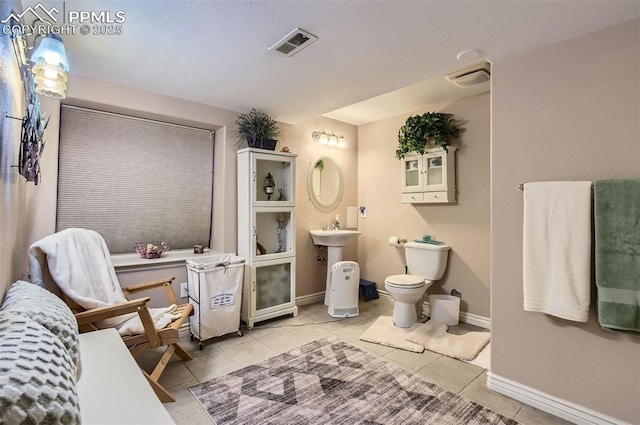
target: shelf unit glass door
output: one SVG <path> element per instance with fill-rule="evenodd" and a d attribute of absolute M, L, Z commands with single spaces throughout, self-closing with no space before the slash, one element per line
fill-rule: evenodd
<path fill-rule="evenodd" d="M 252 231 L 252 242 L 251 261 L 263 261 L 292 256 L 295 252 L 295 238 L 293 224 L 295 221 L 295 209 L 292 207 L 287 208 L 269 207 L 256 207 L 252 209 L 251 227 Z"/>
<path fill-rule="evenodd" d="M 251 267 L 251 275 L 252 307 L 254 316 L 264 315 L 281 310 L 285 308 L 294 306 L 295 296 L 293 289 L 292 280 L 295 275 L 295 263 L 293 257 L 288 259 L 276 260 L 254 263 Z"/>
<path fill-rule="evenodd" d="M 295 206 L 295 155 L 274 153 L 265 154 L 259 153 L 255 153 L 252 157 L 252 174 L 251 178 L 252 206 Z M 274 188 L 264 190 L 269 178 L 273 180 Z"/>

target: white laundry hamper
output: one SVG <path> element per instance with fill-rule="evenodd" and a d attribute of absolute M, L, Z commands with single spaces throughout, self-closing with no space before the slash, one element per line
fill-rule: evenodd
<path fill-rule="evenodd" d="M 242 285 L 244 274 L 244 258 L 231 254 L 215 254 L 190 258 L 186 261 L 188 284 L 189 303 L 194 306 L 194 313 L 189 319 L 189 328 L 191 336 L 199 340 L 199 349 L 203 348 L 202 341 L 219 336 L 234 332 L 241 336 L 240 323 L 240 313 L 242 301 Z"/>

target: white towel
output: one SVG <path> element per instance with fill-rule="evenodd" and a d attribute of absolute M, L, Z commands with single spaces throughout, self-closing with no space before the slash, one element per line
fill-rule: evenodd
<path fill-rule="evenodd" d="M 523 262 L 524 310 L 545 313 L 569 320 L 587 323 L 589 312 L 591 279 L 590 275 L 591 243 L 591 181 L 574 181 L 572 182 L 540 182 L 524 184 Z"/>
<path fill-rule="evenodd" d="M 70 228 L 48 236 L 32 244 L 29 250 L 29 264 L 32 283 L 48 288 L 54 283 L 70 298 L 83 308 L 90 309 L 111 305 L 127 301 L 122 290 L 111 261 L 110 254 L 102 236 L 93 230 Z M 137 313 L 131 313 L 102 321 L 100 327 L 116 327 L 121 335 L 140 334 L 144 329 Z M 156 328 L 161 329 L 181 315 L 170 314 L 177 308 L 174 304 L 169 307 L 150 309 Z"/>

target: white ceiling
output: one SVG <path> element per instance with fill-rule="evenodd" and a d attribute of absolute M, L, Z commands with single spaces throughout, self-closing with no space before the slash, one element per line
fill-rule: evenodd
<path fill-rule="evenodd" d="M 444 80 L 444 75 L 470 64 L 456 59 L 457 52 L 476 48 L 481 54 L 475 61 L 486 59 L 494 63 L 506 57 L 623 22 L 640 16 L 640 1 L 398 1 L 320 1 L 159 1 L 77 0 L 43 1 L 47 6 L 59 4 L 60 10 L 125 11 L 122 35 L 63 35 L 71 68 L 69 85 L 73 84 L 73 75 L 81 75 L 236 111 L 247 111 L 253 107 L 271 114 L 281 121 L 293 123 L 321 115 L 356 124 L 360 124 L 415 109 L 426 104 L 466 95 L 471 89 L 456 89 Z M 296 27 L 300 27 L 319 37 L 317 41 L 291 58 L 267 49 Z"/>

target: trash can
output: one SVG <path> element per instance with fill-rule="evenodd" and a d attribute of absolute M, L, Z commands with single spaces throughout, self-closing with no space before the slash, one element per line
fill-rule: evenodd
<path fill-rule="evenodd" d="M 242 286 L 244 274 L 244 258 L 231 254 L 222 253 L 191 258 L 186 260 L 189 302 L 194 306 L 194 313 L 189 319 L 189 328 L 192 338 L 196 338 L 200 341 L 199 348 L 203 348 L 202 341 L 214 337 L 236 332 L 242 337 L 240 326 L 240 316 L 242 296 Z"/>
<path fill-rule="evenodd" d="M 460 298 L 450 295 L 429 295 L 430 313 L 430 319 L 444 323 L 449 326 L 457 326 L 459 323 Z"/>

